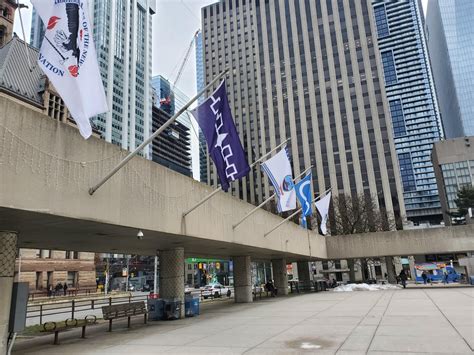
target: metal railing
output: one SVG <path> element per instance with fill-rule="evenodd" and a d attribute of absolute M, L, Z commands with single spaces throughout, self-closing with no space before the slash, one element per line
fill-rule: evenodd
<path fill-rule="evenodd" d="M 92 295 L 97 293 L 97 288 L 68 288 L 65 296 L 64 291 L 65 290 L 61 290 L 56 293 L 56 291 L 52 291 L 48 296 L 48 290 L 38 291 L 33 291 L 29 293 L 29 301 L 33 301 L 38 298 L 51 299 L 62 297 L 74 296 L 83 295 Z"/>
<path fill-rule="evenodd" d="M 124 303 L 129 303 L 133 301 L 147 301 L 147 295 L 138 295 L 134 296 L 130 295 L 129 296 L 117 297 L 113 297 L 94 299 L 81 300 L 74 299 L 51 303 L 37 305 L 33 304 L 27 306 L 27 319 L 35 318 L 39 318 L 39 324 L 43 324 L 43 319 L 46 317 L 61 314 L 69 315 L 68 318 L 75 318 L 75 313 L 78 312 L 90 310 L 94 310 L 103 306 Z"/>

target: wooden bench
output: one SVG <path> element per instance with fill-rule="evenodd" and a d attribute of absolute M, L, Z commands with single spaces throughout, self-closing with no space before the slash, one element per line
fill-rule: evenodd
<path fill-rule="evenodd" d="M 92 315 L 87 315 L 83 320 L 79 320 L 74 318 L 70 318 L 66 320 L 64 326 L 58 326 L 56 322 L 48 322 L 44 323 L 42 332 L 47 332 L 54 333 L 54 340 L 53 344 L 58 346 L 59 342 L 59 332 L 74 328 L 82 327 L 81 338 L 85 338 L 86 332 L 86 327 L 95 324 L 97 320 L 96 316 Z"/>
<path fill-rule="evenodd" d="M 144 315 L 144 324 L 148 323 L 147 322 L 147 308 L 144 301 L 140 301 L 136 302 L 133 302 L 115 305 L 106 306 L 102 307 L 103 319 L 109 321 L 109 332 L 112 331 L 112 320 L 122 318 L 128 317 L 128 328 L 130 328 L 131 321 L 131 317 L 137 315 Z"/>

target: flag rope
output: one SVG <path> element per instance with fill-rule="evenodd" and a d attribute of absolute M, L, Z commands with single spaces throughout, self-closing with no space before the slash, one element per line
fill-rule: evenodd
<path fill-rule="evenodd" d="M 124 166 L 136 155 L 151 142 L 179 117 L 182 114 L 186 111 L 186 109 L 212 86 L 229 72 L 228 68 L 218 75 L 204 88 L 199 92 L 195 96 L 164 124 L 159 128 L 133 151 L 131 152 L 114 168 L 103 178 L 95 185 L 89 189 L 89 194 L 92 195 L 106 182 L 120 170 Z"/>
<path fill-rule="evenodd" d="M 264 238 L 282 225 L 290 219 L 298 214 L 302 211 L 302 207 L 295 212 L 286 218 L 278 224 L 272 229 L 264 234 Z M 322 194 L 317 197 L 310 202 L 313 203 L 320 199 L 322 197 L 326 195 L 331 189 L 330 187 L 328 190 L 327 190 Z"/>
<path fill-rule="evenodd" d="M 233 230 L 234 229 L 238 226 L 254 213 L 259 209 L 262 207 L 277 195 L 278 194 L 274 193 L 273 194 L 259 205 L 253 209 L 248 213 L 239 221 L 232 226 Z M 294 182 L 299 178 L 301 177 L 309 171 L 315 166 L 312 165 L 304 171 L 299 175 L 293 179 L 293 183 Z"/>
<path fill-rule="evenodd" d="M 184 218 L 190 213 L 200 206 L 215 195 L 222 190 L 222 186 L 219 186 L 218 188 L 201 200 L 195 205 L 191 208 L 184 212 L 182 216 Z M 259 163 L 269 155 L 282 146 L 292 139 L 290 138 L 286 139 L 286 140 L 276 147 L 272 149 L 272 150 L 265 154 L 256 161 L 250 165 L 250 170 L 256 165 Z"/>

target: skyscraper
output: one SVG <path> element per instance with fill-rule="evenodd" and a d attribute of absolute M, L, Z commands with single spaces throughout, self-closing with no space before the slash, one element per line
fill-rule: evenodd
<path fill-rule="evenodd" d="M 35 8 L 33 6 L 32 17 L 31 27 L 30 38 L 30 44 L 34 47 L 39 49 L 41 46 L 45 31 L 45 27 L 41 19 L 38 15 Z"/>
<path fill-rule="evenodd" d="M 438 0 L 428 2 L 426 25 L 427 40 L 435 83 L 438 94 L 440 109 L 447 138 L 451 138 L 467 136 L 474 136 L 474 67 L 472 63 L 474 56 L 474 0 Z"/>
<path fill-rule="evenodd" d="M 383 71 L 376 40 L 376 29 L 370 0 L 357 1 L 265 0 L 225 0 L 202 9 L 204 69 L 206 83 L 227 67 L 232 68 L 227 83 L 227 91 L 236 126 L 250 163 L 290 136 L 289 149 L 292 156 L 293 172 L 297 175 L 311 165 L 315 164 L 313 185 L 315 192 L 322 193 L 331 186 L 334 194 L 346 194 L 365 193 L 375 197 L 377 205 L 396 217 L 405 215 L 400 178 L 383 78 Z M 250 173 L 248 178 L 233 184 L 232 192 L 243 199 L 255 203 L 269 196 L 269 184 L 257 167 Z M 207 181 L 215 186 L 218 182 L 214 168 L 209 164 L 210 175 Z"/>
<path fill-rule="evenodd" d="M 188 176 L 192 175 L 191 167 L 190 142 L 190 128 L 184 124 L 177 120 L 158 136 L 153 139 L 152 145 L 152 160 L 173 170 Z M 153 130 L 156 130 L 169 120 L 172 115 L 166 111 L 166 106 L 159 108 L 159 106 L 153 105 Z"/>
<path fill-rule="evenodd" d="M 156 100 L 153 104 L 170 115 L 170 117 L 173 115 L 189 102 L 189 98 L 185 94 L 176 87 L 173 87 L 172 83 L 161 75 L 157 75 L 152 77 L 152 86 L 156 93 Z M 190 117 L 188 113 L 184 113 L 176 119 L 183 124 L 189 129 L 191 129 Z"/>
<path fill-rule="evenodd" d="M 433 143 L 443 138 L 443 131 L 425 39 L 420 2 L 416 0 L 403 1 L 373 0 L 373 5 L 379 50 L 377 54 L 381 59 L 383 66 L 385 87 L 391 117 L 396 149 L 400 166 L 407 218 L 415 222 L 430 222 L 434 224 L 443 221 L 437 185 L 431 158 Z"/>
<path fill-rule="evenodd" d="M 133 150 L 149 136 L 152 128 L 152 89 L 151 85 L 152 35 L 152 16 L 155 12 L 155 0 L 118 0 L 116 1 L 89 1 L 89 8 L 94 25 L 94 36 L 100 69 L 108 101 L 109 112 L 101 115 L 94 119 L 94 123 L 106 141 L 119 145 L 125 149 Z M 35 13 L 32 20 L 31 44 L 38 47 L 41 45 L 45 27 Z M 150 145 L 143 151 L 144 157 L 151 158 Z"/>
<path fill-rule="evenodd" d="M 204 80 L 204 71 L 203 52 L 202 31 L 199 31 L 196 37 L 195 43 L 196 45 L 196 82 L 197 92 L 201 91 L 205 87 Z M 207 167 L 208 161 L 207 146 L 204 135 L 199 130 L 199 163 L 200 181 L 207 182 Z M 204 96 L 200 96 L 198 99 L 199 104 L 204 101 Z"/>

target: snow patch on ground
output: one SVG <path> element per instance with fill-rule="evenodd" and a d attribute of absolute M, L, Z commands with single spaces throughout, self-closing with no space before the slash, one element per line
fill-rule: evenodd
<path fill-rule="evenodd" d="M 319 345 L 312 344 L 308 342 L 303 342 L 301 345 L 301 349 L 308 349 L 306 350 L 313 349 L 318 349 L 322 347 Z"/>
<path fill-rule="evenodd" d="M 386 285 L 378 284 L 368 284 L 362 283 L 360 284 L 352 284 L 342 285 L 337 287 L 332 290 L 335 292 L 341 292 L 364 291 L 369 291 L 390 290 L 397 290 L 403 288 L 399 285 L 385 284 Z"/>

